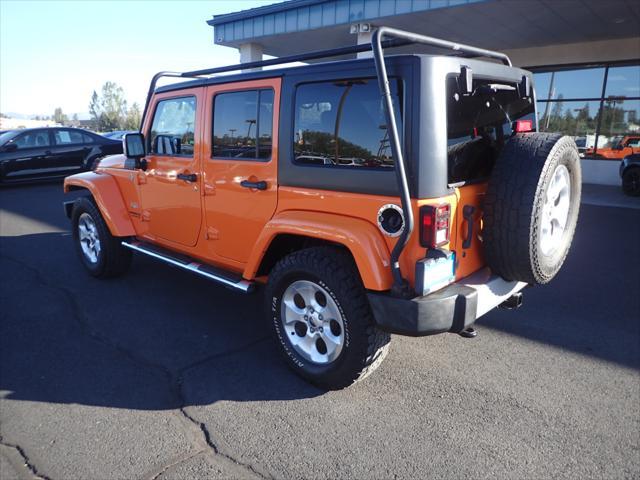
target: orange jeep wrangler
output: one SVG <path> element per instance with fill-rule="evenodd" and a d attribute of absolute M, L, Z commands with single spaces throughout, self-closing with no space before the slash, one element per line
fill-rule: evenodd
<path fill-rule="evenodd" d="M 265 309 L 276 344 L 291 368 L 306 379 L 329 390 L 346 387 L 374 370 L 387 354 L 391 333 L 414 336 L 451 332 L 473 337 L 473 322 L 498 305 L 518 307 L 524 286 L 548 283 L 560 269 L 572 241 L 580 206 L 581 176 L 577 146 L 570 137 L 537 132 L 536 106 L 531 73 L 514 67 L 506 55 L 381 26 L 373 35 L 372 43 L 246 64 L 182 73 L 160 72 L 152 80 L 140 132 L 124 137 L 124 154 L 105 158 L 91 171 L 66 178 L 64 191 L 85 190 L 87 195 L 65 204 L 79 258 L 91 275 L 108 278 L 127 271 L 134 250 L 242 292 L 253 292 L 255 284 L 265 284 Z M 372 49 L 374 59 L 349 60 L 213 77 L 222 72 L 349 54 Z M 413 54 L 384 56 L 384 48 L 419 44 L 455 50 L 457 56 Z M 192 79 L 156 88 L 157 79 L 168 76 Z"/>
<path fill-rule="evenodd" d="M 640 135 L 628 135 L 626 136 L 617 136 L 612 139 L 606 147 L 598 148 L 596 153 L 595 149 L 593 148 L 586 150 L 585 154 L 594 158 L 620 160 L 629 155 L 640 152 Z"/>

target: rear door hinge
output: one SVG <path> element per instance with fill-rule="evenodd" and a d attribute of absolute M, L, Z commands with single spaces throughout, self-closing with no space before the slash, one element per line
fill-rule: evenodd
<path fill-rule="evenodd" d="M 205 238 L 208 240 L 217 240 L 219 237 L 219 231 L 213 227 L 209 227 L 206 229 Z"/>

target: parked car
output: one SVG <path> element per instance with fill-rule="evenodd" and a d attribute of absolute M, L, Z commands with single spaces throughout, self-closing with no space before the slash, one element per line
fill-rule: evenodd
<path fill-rule="evenodd" d="M 114 140 L 122 140 L 125 134 L 130 133 L 136 133 L 136 131 L 127 131 L 122 130 L 118 131 L 114 131 L 105 133 L 102 133 L 102 136 Z"/>
<path fill-rule="evenodd" d="M 79 172 L 89 170 L 97 159 L 112 154 L 122 153 L 122 142 L 108 139 L 89 131 L 79 129 L 62 127 L 13 130 L 0 134 L 0 182 L 5 183 L 32 181 L 48 178 L 62 177 Z"/>
<path fill-rule="evenodd" d="M 549 283 L 559 271 L 572 244 L 580 203 L 581 170 L 577 147 L 571 137 L 535 131 L 536 106 L 532 73 L 512 66 L 506 55 L 382 27 L 373 32 L 374 57 L 231 75 L 208 76 L 244 67 L 237 65 L 181 74 L 198 79 L 156 88 L 157 74 L 150 87 L 141 132 L 124 136 L 125 154 L 104 158 L 95 170 L 66 178 L 64 190 L 85 192 L 79 199 L 65 204 L 79 258 L 88 273 L 98 278 L 121 275 L 129 268 L 133 250 L 246 294 L 260 283 L 266 283 L 264 312 L 279 352 L 295 373 L 324 388 L 341 389 L 369 375 L 388 353 L 390 334 L 420 336 L 451 332 L 472 338 L 474 321 L 497 306 L 519 307 L 524 286 Z M 503 64 L 460 56 L 406 54 L 384 57 L 380 36 L 451 48 L 460 54 L 489 56 Z M 283 63 L 320 58 L 317 53 L 277 59 Z M 244 148 L 242 158 L 232 154 L 238 148 Z"/>
<path fill-rule="evenodd" d="M 622 180 L 622 188 L 624 193 L 631 196 L 640 196 L 640 153 L 635 153 L 637 154 L 630 155 L 624 158 L 620 166 L 620 176 Z"/>
<path fill-rule="evenodd" d="M 593 148 L 586 150 L 585 156 L 591 156 L 594 158 L 618 160 L 640 151 L 640 135 L 628 135 L 624 136 L 617 136 L 612 139 L 608 146 L 598 148 L 595 154 Z"/>

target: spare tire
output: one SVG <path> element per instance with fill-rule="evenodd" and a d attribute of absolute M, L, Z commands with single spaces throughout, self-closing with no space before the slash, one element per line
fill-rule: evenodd
<path fill-rule="evenodd" d="M 535 284 L 547 284 L 559 271 L 569 251 L 577 223 L 581 194 L 581 173 L 578 149 L 572 138 L 555 134 L 536 132 L 516 135 L 508 140 L 498 158 L 490 178 L 484 203 L 483 230 L 483 239 L 486 261 L 493 272 L 508 280 L 514 280 Z"/>

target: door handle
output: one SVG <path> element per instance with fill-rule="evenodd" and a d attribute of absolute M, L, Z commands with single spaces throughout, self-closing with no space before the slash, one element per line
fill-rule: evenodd
<path fill-rule="evenodd" d="M 240 182 L 241 186 L 246 188 L 262 190 L 266 190 L 267 188 L 267 182 L 265 181 L 259 181 L 253 182 L 246 180 L 244 180 Z"/>
<path fill-rule="evenodd" d="M 181 174 L 177 174 L 177 179 L 182 180 L 189 182 L 196 182 L 197 180 L 197 174 L 189 174 L 179 173 Z"/>
<path fill-rule="evenodd" d="M 467 234 L 465 239 L 462 245 L 463 249 L 467 249 L 471 246 L 473 235 L 473 227 L 474 221 L 473 216 L 476 210 L 474 206 L 470 205 L 465 205 L 463 208 L 463 217 L 467 223 Z"/>
<path fill-rule="evenodd" d="M 47 150 L 43 153 L 46 155 L 50 155 L 53 153 L 49 150 Z"/>

